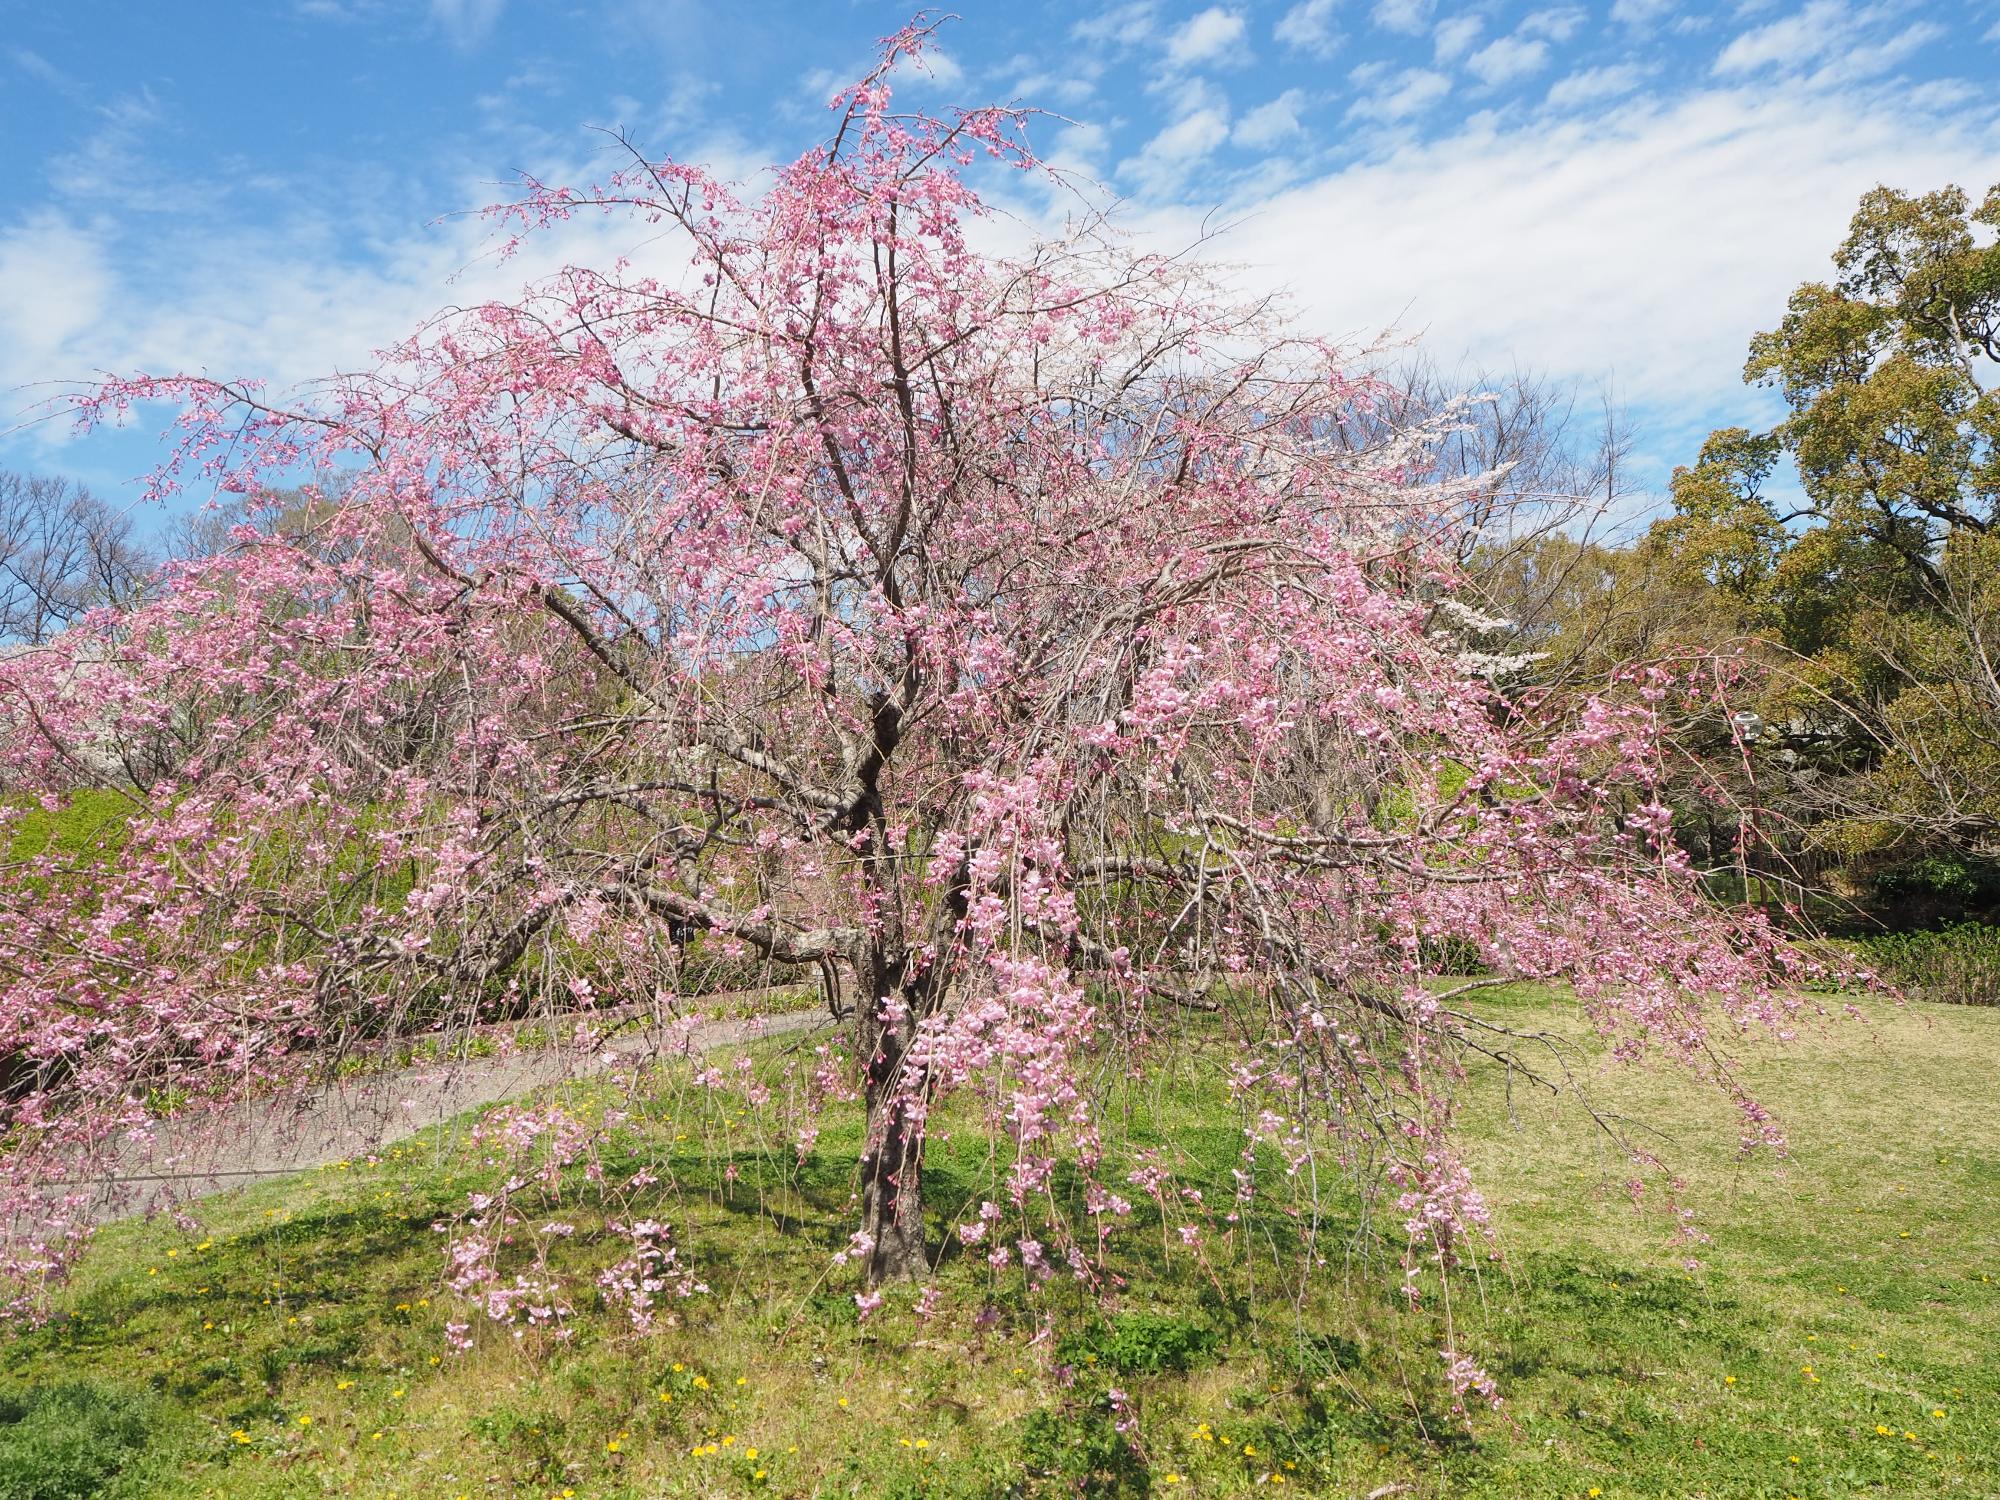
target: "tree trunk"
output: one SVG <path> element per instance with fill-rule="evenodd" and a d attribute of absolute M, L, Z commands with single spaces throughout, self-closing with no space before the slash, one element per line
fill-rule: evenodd
<path fill-rule="evenodd" d="M 866 1091 L 867 1129 L 861 1163 L 862 1229 L 873 1241 L 865 1266 L 866 1283 L 872 1287 L 891 1280 L 920 1279 L 928 1275 L 921 1184 L 927 1079 L 906 1064 L 906 1054 L 915 1034 L 915 1008 L 905 1007 L 888 1023 L 877 1016 L 861 1017 L 860 1039 L 867 1048 Z"/>

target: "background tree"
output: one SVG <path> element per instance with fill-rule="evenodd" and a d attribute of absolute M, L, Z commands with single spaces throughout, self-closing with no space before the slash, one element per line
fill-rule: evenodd
<path fill-rule="evenodd" d="M 0 640 L 32 645 L 43 643 L 95 606 L 116 607 L 132 602 L 156 563 L 155 554 L 135 537 L 129 517 L 71 481 L 0 471 Z"/>
<path fill-rule="evenodd" d="M 1648 538 L 1708 583 L 1751 631 L 1785 651 L 1761 705 L 1781 734 L 1787 763 L 1772 765 L 1815 845 L 1893 870 L 1944 855 L 1998 875 L 1992 789 L 2000 780 L 2000 721 L 1992 686 L 1992 547 L 2000 500 L 2000 400 L 1994 392 L 2000 336 L 2000 187 L 1975 208 L 1957 187 L 1914 197 L 1884 186 L 1864 196 L 1835 258 L 1836 279 L 1799 287 L 1778 327 L 1753 339 L 1744 378 L 1778 390 L 1789 413 L 1768 435 L 1733 429 L 1711 435 L 1697 463 L 1673 477 L 1674 512 Z M 1767 485 L 1781 454 L 1794 460 L 1801 493 L 1780 503 Z"/>

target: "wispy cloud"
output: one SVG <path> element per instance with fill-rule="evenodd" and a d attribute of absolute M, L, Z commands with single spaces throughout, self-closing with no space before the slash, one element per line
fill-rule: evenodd
<path fill-rule="evenodd" d="M 1274 28 L 1274 38 L 1288 50 L 1323 58 L 1331 56 L 1339 47 L 1341 39 L 1333 24 L 1334 0 L 1301 0 L 1286 11 Z"/>
<path fill-rule="evenodd" d="M 1597 103 L 1629 93 L 1644 79 L 1645 71 L 1636 64 L 1622 63 L 1583 69 L 1564 77 L 1550 88 L 1546 101 L 1552 108 L 1565 109 Z"/>
<path fill-rule="evenodd" d="M 1675 0 L 1615 0 L 1609 15 L 1614 22 L 1636 29 L 1645 29 L 1672 15 L 1676 9 Z"/>
<path fill-rule="evenodd" d="M 485 41 L 497 24 L 504 9 L 505 0 L 430 0 L 430 13 L 433 21 L 455 45 L 464 48 L 474 47 Z"/>
<path fill-rule="evenodd" d="M 1495 88 L 1530 75 L 1547 66 L 1550 49 L 1545 41 L 1514 36 L 1497 39 L 1471 55 L 1466 65 L 1488 88 Z"/>
<path fill-rule="evenodd" d="M 20 71 L 62 94 L 73 99 L 80 99 L 85 96 L 86 91 L 82 83 L 38 53 L 25 47 L 12 47 L 7 50 L 7 59 Z"/>
<path fill-rule="evenodd" d="M 1813 0 L 1796 13 L 1737 34 L 1721 51 L 1713 66 L 1717 76 L 1740 76 L 1767 70 L 1783 73 L 1815 71 L 1826 81 L 1866 77 L 1892 67 L 1943 32 L 1934 22 L 1922 21 L 1903 23 L 1906 13 L 1901 7 L 1881 4 L 1856 8 L 1840 0 Z"/>
<path fill-rule="evenodd" d="M 1749 336 L 1781 315 L 1789 290 L 1824 267 L 1860 194 L 1882 180 L 1921 188 L 1951 181 L 1988 181 L 2000 152 L 2000 127 L 1989 117 L 1931 111 L 1896 90 L 1846 96 L 1802 85 L 1754 89 L 1714 88 L 1666 102 L 1645 99 L 1569 122 L 1528 119 L 1506 130 L 1480 120 L 1237 206 L 1246 231 L 1216 248 L 1224 260 L 1248 259 L 1256 286 L 1289 285 L 1309 325 L 1330 334 L 1366 337 L 1390 323 L 1423 335 L 1441 359 L 1528 366 L 1586 382 L 1610 375 L 1660 422 L 1716 422 L 1716 400 L 1730 401 Z M 1162 210 L 1148 221 L 1161 243 L 1188 242 L 1195 221 Z M 1468 239 L 1469 205 L 1477 205 L 1477 236 Z"/>
<path fill-rule="evenodd" d="M 1450 93 L 1451 81 L 1443 72 L 1413 68 L 1379 76 L 1366 93 L 1349 107 L 1346 118 L 1392 125 L 1423 114 Z"/>
<path fill-rule="evenodd" d="M 1206 90 L 1196 87 L 1183 92 L 1179 117 L 1148 139 L 1137 155 L 1119 164 L 1119 172 L 1152 198 L 1176 198 L 1187 185 L 1186 170 L 1206 159 L 1229 140 L 1231 129 L 1229 108 Z"/>
<path fill-rule="evenodd" d="M 1428 26 L 1434 7 L 1434 0 L 1376 0 L 1370 14 L 1376 26 L 1389 31 L 1418 36 Z"/>
<path fill-rule="evenodd" d="M 1252 150 L 1264 150 L 1302 132 L 1300 114 L 1307 100 L 1303 90 L 1292 89 L 1251 110 L 1236 122 L 1231 134 L 1233 144 Z"/>
<path fill-rule="evenodd" d="M 1156 34 L 1158 23 L 1158 6 L 1155 0 L 1129 0 L 1129 3 L 1113 5 L 1073 24 L 1070 34 L 1075 40 L 1108 45 L 1123 49 L 1136 47 Z"/>
<path fill-rule="evenodd" d="M 1464 55 L 1472 46 L 1483 30 L 1484 22 L 1480 16 L 1467 14 L 1450 18 L 1440 23 L 1433 32 L 1434 53 L 1438 62 L 1451 62 Z"/>
<path fill-rule="evenodd" d="M 1199 12 L 1170 34 L 1167 43 L 1167 56 L 1175 66 L 1188 67 L 1221 61 L 1237 61 L 1242 59 L 1246 24 L 1242 14 L 1214 5 Z"/>

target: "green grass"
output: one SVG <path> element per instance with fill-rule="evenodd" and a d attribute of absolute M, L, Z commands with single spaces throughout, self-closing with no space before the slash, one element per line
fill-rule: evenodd
<path fill-rule="evenodd" d="M 1372 1245 L 1352 1197 L 1337 1203 L 1324 1275 L 1301 1300 L 1286 1278 L 1296 1234 L 1272 1178 L 1269 1205 L 1212 1250 L 1214 1276 L 1161 1249 L 1159 1225 L 1141 1222 L 1112 1242 L 1129 1290 L 1100 1309 L 1061 1280 L 1034 1296 L 972 1255 L 947 1261 L 939 1316 L 919 1320 L 909 1290 L 858 1322 L 850 1273 L 829 1264 L 846 1231 L 856 1123 L 836 1118 L 804 1165 L 753 1120 L 674 1080 L 622 1139 L 614 1169 L 647 1161 L 681 1188 L 660 1210 L 713 1290 L 642 1338 L 584 1295 L 570 1341 L 481 1329 L 470 1355 L 449 1352 L 437 1219 L 490 1175 L 477 1153 L 442 1135 L 389 1154 L 207 1201 L 193 1230 L 162 1222 L 113 1226 L 92 1248 L 54 1323 L 0 1347 L 0 1496 L 561 1496 L 1238 1494 L 1284 1482 L 1293 1494 L 1360 1495 L 1392 1483 L 1425 1496 L 1989 1496 L 2000 1494 L 2000 1177 L 1991 1118 L 2000 1011 L 1868 1005 L 1787 1047 L 1750 1053 L 1745 1076 L 1787 1118 L 1790 1162 L 1736 1161 L 1730 1112 L 1675 1073 L 1584 1063 L 1595 1101 L 1667 1129 L 1661 1152 L 1689 1178 L 1681 1200 L 1711 1239 L 1690 1272 L 1658 1213 L 1634 1213 L 1622 1158 L 1566 1108 L 1476 1078 L 1468 1124 L 1505 1250 L 1456 1293 L 1458 1335 L 1502 1380 L 1505 1409 L 1454 1421 L 1438 1377 L 1439 1311 L 1397 1307 L 1393 1256 Z M 1157 1147 L 1214 1200 L 1224 1198 L 1243 1138 L 1235 1116 L 1189 1072 L 1181 1081 L 1113 1096 L 1114 1150 Z M 992 1190 L 979 1136 L 957 1131 L 937 1149 L 927 1181 L 941 1216 Z M 1566 1007 L 1524 990 L 1492 1000 L 1493 1012 L 1583 1035 Z M 586 1270 L 612 1254 L 590 1212 L 566 1211 L 581 1228 L 563 1250 Z M 1137 1413 L 1139 1453 L 1114 1430 L 1113 1386 Z"/>

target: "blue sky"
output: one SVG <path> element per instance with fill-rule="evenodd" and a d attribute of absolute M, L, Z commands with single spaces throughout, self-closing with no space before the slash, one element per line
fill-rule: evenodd
<path fill-rule="evenodd" d="M 910 84 L 926 103 L 1019 101 L 1051 112 L 1035 128 L 1042 150 L 1100 184 L 1136 237 L 1179 248 L 1211 221 L 1232 226 L 1209 250 L 1248 283 L 1290 291 L 1302 324 L 1362 340 L 1393 326 L 1449 369 L 1527 369 L 1613 396 L 1629 411 L 1650 485 L 1719 422 L 1768 420 L 1767 398 L 1736 384 L 1748 335 L 1774 321 L 1791 286 L 1822 273 L 1858 194 L 1879 180 L 1914 189 L 2000 182 L 2000 0 L 1929 4 L 1778 0 L 1701 4 L 1662 0 L 1231 0 L 967 4 L 947 26 L 931 77 Z M 272 0 L 259 4 L 0 0 L 0 466 L 72 473 L 106 494 L 134 493 L 160 421 L 83 442 L 32 416 L 35 401 L 98 370 L 187 369 L 292 382 L 358 363 L 442 304 L 507 290 L 536 264 L 489 265 L 474 210 L 516 169 L 576 181 L 609 165 L 602 127 L 624 127 L 653 152 L 712 162 L 738 177 L 795 154 L 826 128 L 825 99 L 915 7 L 867 0 Z M 604 257 L 632 247 L 601 224 L 544 253 Z M 1051 205 L 1014 203 L 1024 229 Z"/>

